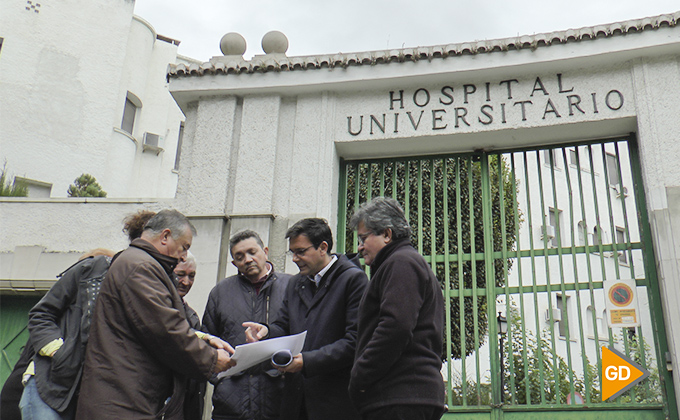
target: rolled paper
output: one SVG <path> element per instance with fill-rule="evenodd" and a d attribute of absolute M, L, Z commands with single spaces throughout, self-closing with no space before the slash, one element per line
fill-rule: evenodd
<path fill-rule="evenodd" d="M 293 359 L 293 356 L 290 350 L 286 349 L 283 349 L 276 352 L 272 355 L 271 360 L 272 364 L 277 367 L 285 367 L 291 364 Z"/>

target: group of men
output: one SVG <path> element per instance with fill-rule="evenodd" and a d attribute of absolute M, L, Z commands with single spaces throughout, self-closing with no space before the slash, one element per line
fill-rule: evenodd
<path fill-rule="evenodd" d="M 269 259 L 268 250 L 256 232 L 248 230 L 236 233 L 228 243 L 237 274 L 218 283 L 211 292 L 202 321 L 183 300 L 195 278 L 196 262 L 188 253 L 195 230 L 185 217 L 174 210 L 161 211 L 145 225 L 143 235 L 113 259 L 94 306 L 75 415 L 77 419 L 199 419 L 206 379 L 214 384 L 212 418 L 218 420 L 236 419 L 327 420 L 380 419 L 438 420 L 444 412 L 444 387 L 440 372 L 444 318 L 444 307 L 441 287 L 427 263 L 410 244 L 411 231 L 399 204 L 393 199 L 379 197 L 360 206 L 349 223 L 357 232 L 359 251 L 371 273 L 370 283 L 358 259 L 332 253 L 333 243 L 332 231 L 324 219 L 310 218 L 298 221 L 286 232 L 290 254 L 300 273 L 293 276 L 276 271 Z M 218 374 L 234 366 L 232 346 L 307 331 L 303 349 L 285 368 L 265 362 L 234 375 L 218 378 Z"/>

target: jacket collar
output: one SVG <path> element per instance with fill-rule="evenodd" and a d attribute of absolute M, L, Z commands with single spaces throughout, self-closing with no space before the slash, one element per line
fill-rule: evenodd
<path fill-rule="evenodd" d="M 140 249 L 146 252 L 160 264 L 171 279 L 174 278 L 173 272 L 178 262 L 177 258 L 172 257 L 162 254 L 149 242 L 140 238 L 132 241 L 130 246 Z"/>
<path fill-rule="evenodd" d="M 386 259 L 391 255 L 398 249 L 408 246 L 411 246 L 409 238 L 405 238 L 391 242 L 381 249 L 377 254 L 375 259 L 371 265 L 371 274 L 375 273 Z"/>
<path fill-rule="evenodd" d="M 345 255 L 341 254 L 335 254 L 338 258 L 336 262 L 332 265 L 322 278 L 315 293 L 312 291 L 313 283 L 308 276 L 296 275 L 300 277 L 296 283 L 295 288 L 307 308 L 308 312 L 323 300 L 323 298 L 333 286 L 333 280 L 342 273 L 355 266 L 349 261 Z"/>
<path fill-rule="evenodd" d="M 362 268 L 360 257 L 361 259 L 361 254 L 357 253 L 347 253 L 349 254 L 345 254 L 345 255 L 348 260 L 359 268 L 363 270 L 363 266 Z"/>

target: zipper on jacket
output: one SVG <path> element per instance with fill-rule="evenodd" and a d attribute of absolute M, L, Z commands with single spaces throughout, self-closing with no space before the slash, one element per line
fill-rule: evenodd
<path fill-rule="evenodd" d="M 267 294 L 266 299 L 266 305 L 265 322 L 268 326 L 269 324 L 269 317 L 270 299 L 270 294 Z"/>

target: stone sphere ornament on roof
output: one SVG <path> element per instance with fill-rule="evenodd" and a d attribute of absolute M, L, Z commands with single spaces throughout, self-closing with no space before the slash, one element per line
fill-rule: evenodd
<path fill-rule="evenodd" d="M 287 37 L 283 33 L 279 31 L 269 31 L 262 39 L 262 45 L 263 51 L 267 54 L 285 54 L 287 50 L 289 45 Z"/>
<path fill-rule="evenodd" d="M 241 56 L 245 53 L 246 49 L 246 41 L 243 36 L 238 33 L 232 32 L 226 34 L 221 38 L 220 45 L 221 52 L 226 56 L 235 55 Z"/>

